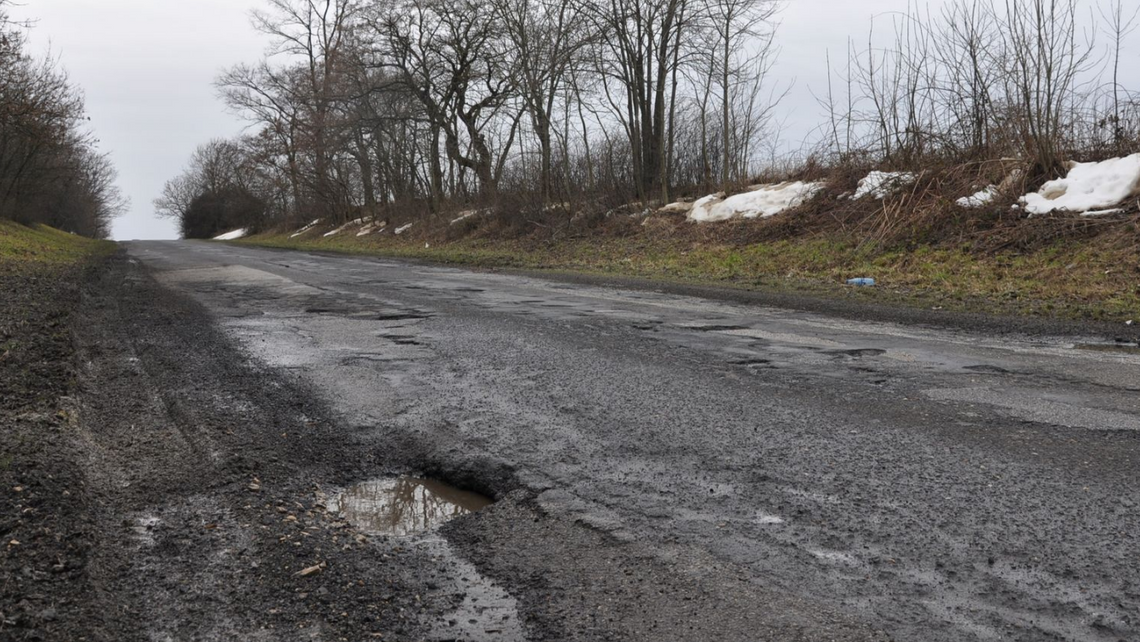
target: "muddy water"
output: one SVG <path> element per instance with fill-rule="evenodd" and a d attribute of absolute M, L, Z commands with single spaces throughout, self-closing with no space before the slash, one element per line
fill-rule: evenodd
<path fill-rule="evenodd" d="M 483 509 L 492 503 L 487 497 L 453 487 L 438 481 L 404 476 L 364 482 L 348 488 L 333 500 L 330 507 L 361 530 L 408 537 L 410 545 L 419 547 L 446 569 L 448 592 L 462 596 L 457 607 L 433 625 L 427 639 L 436 642 L 459 640 L 470 642 L 523 642 L 525 637 L 519 617 L 517 601 L 508 592 L 480 574 L 474 565 L 458 556 L 446 540 L 430 533 L 434 528 L 451 519 Z"/>
<path fill-rule="evenodd" d="M 492 503 L 490 499 L 478 494 L 458 489 L 438 481 L 404 476 L 400 477 L 367 481 L 348 488 L 336 497 L 331 508 L 362 530 L 404 536 L 426 532 L 447 521 L 472 512 L 476 512 Z"/>

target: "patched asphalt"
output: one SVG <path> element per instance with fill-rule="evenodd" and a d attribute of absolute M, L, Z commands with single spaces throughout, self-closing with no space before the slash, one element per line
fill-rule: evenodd
<path fill-rule="evenodd" d="M 426 475 L 493 497 L 498 503 L 410 546 L 441 547 L 480 575 L 472 585 L 507 593 L 521 628 L 486 626 L 456 639 L 805 640 L 1128 640 L 1140 635 L 1137 466 L 1140 457 L 1140 355 L 1092 328 L 1029 324 L 951 328 L 885 318 L 789 310 L 645 287 L 634 289 L 358 257 L 338 257 L 195 242 L 135 242 L 127 249 L 159 283 L 198 301 L 242 357 L 289 376 L 329 409 L 348 459 L 375 462 L 375 471 Z M 431 621 L 413 630 L 442 635 Z"/>

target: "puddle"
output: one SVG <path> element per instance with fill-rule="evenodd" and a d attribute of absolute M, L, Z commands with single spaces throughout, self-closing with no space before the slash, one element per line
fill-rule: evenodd
<path fill-rule="evenodd" d="M 488 497 L 458 489 L 438 481 L 405 476 L 364 482 L 348 488 L 334 499 L 330 507 L 361 530 L 404 536 L 423 533 L 459 516 L 478 511 L 493 503 Z"/>

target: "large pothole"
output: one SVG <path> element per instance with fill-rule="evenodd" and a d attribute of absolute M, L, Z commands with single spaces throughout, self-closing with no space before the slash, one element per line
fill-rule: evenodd
<path fill-rule="evenodd" d="M 449 520 L 481 510 L 493 502 L 483 495 L 459 489 L 437 480 L 404 476 L 367 481 L 345 489 L 330 502 L 329 507 L 361 531 L 407 538 L 408 546 L 417 547 L 439 564 L 449 578 L 443 591 L 457 596 L 457 606 L 432 626 L 427 639 L 433 642 L 460 640 L 468 642 L 523 642 L 525 637 L 515 598 L 488 578 L 481 575 L 473 564 L 457 555 L 448 542 L 432 531 Z"/>

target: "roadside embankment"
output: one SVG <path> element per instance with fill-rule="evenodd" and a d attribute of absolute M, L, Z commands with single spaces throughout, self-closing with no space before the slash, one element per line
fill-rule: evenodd
<path fill-rule="evenodd" d="M 75 347 L 72 332 L 83 283 L 114 249 L 113 243 L 87 239 L 42 226 L 25 226 L 0 220 L 0 578 L 0 639 L 45 639 L 71 615 L 64 596 L 86 590 L 84 565 L 92 540 L 88 526 L 82 475 L 76 462 L 82 457 L 75 438 L 76 416 L 73 394 L 76 380 Z"/>
<path fill-rule="evenodd" d="M 732 220 L 703 225 L 672 214 L 613 213 L 593 221 L 572 221 L 551 230 L 549 217 L 535 220 L 528 229 L 505 228 L 492 213 L 478 214 L 454 222 L 423 220 L 413 223 L 359 221 L 348 225 L 316 223 L 303 228 L 274 230 L 244 238 L 241 243 L 280 248 L 411 258 L 487 268 L 513 268 L 579 272 L 858 300 L 931 309 L 1121 323 L 1140 318 L 1140 245 L 1135 219 L 1023 219 L 987 221 L 983 233 L 965 234 L 977 221 L 958 221 L 959 235 L 943 229 L 933 240 L 907 239 L 868 240 L 866 230 L 849 210 L 837 212 L 836 224 L 815 226 L 811 220 L 829 216 L 827 211 L 809 211 L 772 219 Z M 879 284 L 873 288 L 851 288 L 847 279 L 872 276 Z"/>

